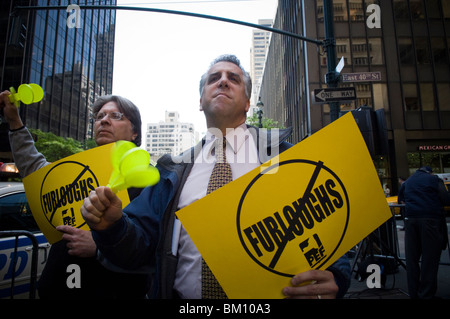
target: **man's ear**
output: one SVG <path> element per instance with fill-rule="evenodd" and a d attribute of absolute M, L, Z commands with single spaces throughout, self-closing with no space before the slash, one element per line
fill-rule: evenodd
<path fill-rule="evenodd" d="M 250 107 L 250 99 L 248 99 L 246 103 L 245 111 L 248 112 Z"/>

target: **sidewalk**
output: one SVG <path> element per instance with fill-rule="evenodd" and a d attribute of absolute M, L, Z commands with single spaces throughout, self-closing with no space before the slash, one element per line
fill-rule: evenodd
<path fill-rule="evenodd" d="M 409 299 L 406 277 L 406 271 L 402 265 L 398 265 L 395 272 L 386 275 L 385 285 L 381 288 L 376 288 L 370 289 L 367 287 L 366 280 L 358 280 L 356 271 L 359 267 L 355 266 L 352 276 L 350 288 L 345 296 L 348 299 Z M 450 261 L 448 248 L 441 253 L 441 262 L 438 273 L 438 289 L 435 297 L 446 299 L 450 299 Z M 398 258 L 405 264 L 404 241 L 404 230 L 402 230 L 403 224 L 403 220 L 397 220 L 396 223 L 398 242 Z M 447 218 L 447 225 L 450 230 L 450 218 Z M 350 261 L 353 266 L 354 257 Z"/>

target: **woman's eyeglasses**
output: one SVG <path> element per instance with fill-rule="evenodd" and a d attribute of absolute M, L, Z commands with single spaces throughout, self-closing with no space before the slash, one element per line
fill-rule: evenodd
<path fill-rule="evenodd" d="M 107 116 L 112 120 L 118 121 L 123 119 L 124 115 L 123 113 L 119 112 L 112 112 L 108 113 L 102 112 L 97 112 L 99 113 L 94 113 L 92 117 L 95 121 L 100 121 L 102 120 Z"/>

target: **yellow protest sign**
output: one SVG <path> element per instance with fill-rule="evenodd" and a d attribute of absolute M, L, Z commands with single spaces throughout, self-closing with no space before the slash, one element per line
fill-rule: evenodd
<path fill-rule="evenodd" d="M 53 243 L 61 239 L 62 234 L 55 229 L 58 225 L 67 225 L 86 230 L 90 230 L 82 216 L 80 210 L 84 198 L 88 196 L 89 192 L 99 186 L 107 185 L 112 172 L 111 149 L 114 144 L 108 144 L 73 155 L 57 161 L 38 170 L 23 179 L 26 195 L 33 215 L 39 227 L 49 242 Z M 117 194 L 125 207 L 129 202 L 128 193 L 125 189 Z"/>
<path fill-rule="evenodd" d="M 347 114 L 278 156 L 278 161 L 272 160 L 269 165 L 265 164 L 177 212 L 178 217 L 203 257 L 230 298 L 282 298 L 282 288 L 288 286 L 291 276 L 310 269 L 325 269 L 392 216 L 387 203 L 376 171 L 362 136 L 351 114 Z"/>

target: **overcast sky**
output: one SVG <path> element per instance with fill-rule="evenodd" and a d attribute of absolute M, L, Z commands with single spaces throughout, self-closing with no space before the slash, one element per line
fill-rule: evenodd
<path fill-rule="evenodd" d="M 250 73 L 250 55 L 252 28 L 213 20 L 169 14 L 118 10 L 116 20 L 115 58 L 114 67 L 113 94 L 121 95 L 130 99 L 139 107 L 143 121 L 143 135 L 145 135 L 147 123 L 164 121 L 165 111 L 179 111 L 180 121 L 194 123 L 195 129 L 201 133 L 206 131 L 204 114 L 199 111 L 199 93 L 198 89 L 200 77 L 207 69 L 211 61 L 218 56 L 225 53 L 235 54 L 241 61 L 245 69 Z M 190 1 L 178 1 L 118 0 L 116 5 L 140 6 L 198 13 L 233 19 L 257 24 L 259 19 L 274 19 L 278 0 Z"/>

